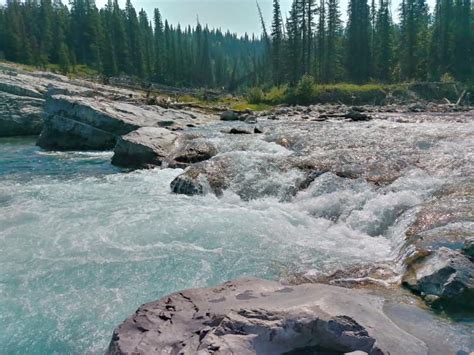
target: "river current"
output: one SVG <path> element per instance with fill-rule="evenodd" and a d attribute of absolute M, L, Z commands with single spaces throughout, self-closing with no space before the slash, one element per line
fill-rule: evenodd
<path fill-rule="evenodd" d="M 170 193 L 170 182 L 183 171 L 170 169 L 129 172 L 113 167 L 110 163 L 111 153 L 43 152 L 29 139 L 1 139 L 0 144 L 0 295 L 0 354 L 102 353 L 107 346 L 114 327 L 142 304 L 181 289 L 211 285 L 246 275 L 278 280 L 299 272 L 331 272 L 351 265 L 379 263 L 389 265 L 395 272 L 405 230 L 413 220 L 418 205 L 441 187 L 444 178 L 431 176 L 419 169 L 407 169 L 403 176 L 383 188 L 377 188 L 361 179 L 345 179 L 329 173 L 320 175 L 307 189 L 288 199 L 270 193 L 256 199 L 244 200 L 235 193 L 246 184 L 271 186 L 277 191 L 295 179 L 294 172 L 261 176 L 249 152 L 238 150 L 236 145 L 223 154 L 237 154 L 247 173 L 219 198 L 212 194 L 190 197 Z M 289 153 L 282 145 L 257 140 L 252 154 L 284 155 Z"/>

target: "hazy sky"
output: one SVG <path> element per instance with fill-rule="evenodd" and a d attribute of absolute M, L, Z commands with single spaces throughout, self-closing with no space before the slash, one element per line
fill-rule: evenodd
<path fill-rule="evenodd" d="M 153 13 L 153 9 L 158 7 L 163 17 L 173 24 L 194 25 L 198 16 L 201 23 L 210 25 L 210 27 L 219 27 L 224 30 L 228 29 L 239 34 L 247 33 L 261 33 L 261 28 L 256 7 L 256 0 L 131 0 L 137 10 L 144 8 L 151 18 Z M 259 0 L 260 5 L 264 14 L 268 26 L 270 26 L 272 6 L 272 0 Z M 280 0 L 284 19 L 289 11 L 292 0 Z M 340 7 L 344 20 L 346 16 L 347 6 L 347 0 L 340 0 Z M 392 4 L 394 9 L 398 8 L 399 0 L 392 0 Z M 107 0 L 96 0 L 99 7 L 103 6 Z M 119 0 L 121 7 L 126 0 Z M 428 0 L 430 5 L 436 0 Z M 394 11 L 394 17 L 397 11 Z"/>

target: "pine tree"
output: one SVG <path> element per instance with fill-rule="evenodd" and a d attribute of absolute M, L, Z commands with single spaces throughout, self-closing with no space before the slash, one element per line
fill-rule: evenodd
<path fill-rule="evenodd" d="M 346 51 L 346 64 L 349 80 L 358 83 L 364 83 L 369 79 L 370 67 L 370 30 L 369 7 L 366 0 L 350 0 L 349 7 L 349 18 L 347 26 Z"/>
<path fill-rule="evenodd" d="M 282 65 L 283 35 L 283 24 L 279 0 L 273 0 L 273 10 L 272 33 L 272 58 L 273 80 L 274 84 L 279 85 L 282 83 L 283 79 Z"/>
<path fill-rule="evenodd" d="M 102 72 L 106 77 L 110 77 L 118 74 L 116 52 L 116 47 L 113 38 L 114 31 L 113 26 L 113 5 L 111 0 L 108 0 L 108 2 L 104 9 L 102 9 L 100 13 L 101 19 L 101 27 L 103 35 L 102 40 L 100 53 L 101 53 Z"/>
<path fill-rule="evenodd" d="M 374 76 L 380 81 L 387 82 L 391 80 L 393 59 L 392 56 L 392 23 L 390 13 L 389 3 L 388 0 L 380 0 L 376 18 L 374 38 L 373 57 Z"/>
<path fill-rule="evenodd" d="M 164 49 L 164 37 L 163 30 L 164 32 L 163 24 L 161 16 L 159 9 L 154 9 L 154 48 L 155 52 L 154 59 L 154 69 L 153 78 L 158 81 L 163 80 L 164 70 L 163 72 Z"/>
<path fill-rule="evenodd" d="M 301 66 L 297 64 L 302 62 L 302 51 L 301 28 L 299 24 L 298 13 L 298 3 L 294 1 L 290 12 L 290 16 L 287 20 L 287 51 L 286 58 L 287 56 L 286 69 L 289 76 L 289 82 L 294 85 L 299 79 L 303 73 Z"/>
<path fill-rule="evenodd" d="M 52 55 L 53 33 L 52 35 L 53 9 L 51 0 L 41 0 L 40 5 L 40 20 L 39 27 L 41 32 L 40 41 L 40 60 L 42 64 L 47 64 L 50 60 Z"/>
<path fill-rule="evenodd" d="M 69 56 L 69 52 L 67 46 L 63 43 L 62 43 L 59 50 L 58 57 L 58 62 L 60 69 L 63 74 L 67 74 L 70 70 L 71 62 L 70 64 Z"/>
<path fill-rule="evenodd" d="M 145 76 L 144 46 L 143 41 L 136 12 L 130 0 L 127 0 L 125 6 L 126 32 L 128 36 L 128 40 L 130 59 L 132 74 L 142 78 Z"/>
<path fill-rule="evenodd" d="M 328 82 L 334 82 L 343 78 L 343 69 L 344 65 L 343 61 L 344 53 L 343 54 L 342 22 L 340 16 L 338 0 L 327 0 L 327 50 L 326 48 L 327 56 L 326 78 Z"/>
<path fill-rule="evenodd" d="M 131 65 L 131 60 L 129 46 L 129 42 L 128 37 L 125 30 L 126 26 L 126 17 L 124 12 L 120 8 L 117 0 L 113 0 L 112 21 L 112 36 L 111 34 L 112 42 L 115 47 L 117 71 L 123 74 L 132 72 Z"/>
<path fill-rule="evenodd" d="M 318 32 L 317 39 L 317 77 L 320 82 L 327 82 L 328 67 L 327 48 L 327 41 L 326 34 L 327 36 L 326 27 L 326 8 L 324 0 L 321 0 L 319 10 Z"/>
<path fill-rule="evenodd" d="M 453 40 L 453 64 L 451 72 L 457 80 L 468 80 L 473 78 L 474 70 L 473 58 L 474 54 L 474 47 L 472 41 L 473 34 L 471 31 L 472 24 L 474 24 L 474 16 L 472 15 L 471 4 L 471 0 L 455 0 L 454 9 Z"/>
<path fill-rule="evenodd" d="M 403 0 L 400 9 L 400 35 L 399 48 L 398 52 L 400 57 L 400 79 L 404 80 L 417 78 L 422 80 L 426 78 L 428 50 L 428 27 L 429 21 L 428 8 L 425 0 Z"/>

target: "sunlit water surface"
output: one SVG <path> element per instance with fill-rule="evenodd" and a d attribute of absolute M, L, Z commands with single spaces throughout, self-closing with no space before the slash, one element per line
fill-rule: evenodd
<path fill-rule="evenodd" d="M 245 202 L 229 190 L 220 199 L 212 195 L 193 197 L 171 194 L 169 184 L 182 171 L 167 169 L 127 173 L 111 166 L 109 153 L 46 153 L 35 147 L 33 140 L 0 140 L 0 354 L 101 353 L 107 347 L 113 328 L 142 304 L 181 289 L 211 285 L 245 275 L 277 279 L 289 270 L 308 270 L 331 271 L 347 265 L 390 261 L 396 258 L 405 228 L 411 220 L 418 204 L 441 185 L 441 181 L 414 169 L 386 188 L 377 190 L 362 180 L 343 179 L 331 174 L 323 174 L 306 190 L 287 203 L 274 196 Z M 281 146 L 262 142 L 261 154 L 286 154 Z M 266 176 L 276 186 L 292 182 L 293 176 Z M 248 175 L 253 174 L 251 156 L 236 152 L 249 169 Z M 258 185 L 261 180 L 247 176 L 242 183 Z"/>

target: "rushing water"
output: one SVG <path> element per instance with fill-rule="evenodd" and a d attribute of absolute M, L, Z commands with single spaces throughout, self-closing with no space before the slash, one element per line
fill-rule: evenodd
<path fill-rule="evenodd" d="M 283 174 L 267 169 L 262 173 L 254 157 L 259 154 L 274 156 L 290 154 L 284 147 L 261 140 L 252 141 L 251 153 L 239 151 L 239 138 L 227 150 L 216 136 L 214 143 L 220 145 L 221 154 L 237 154 L 246 173 L 235 180 L 233 187 L 220 198 L 211 195 L 192 197 L 171 194 L 169 184 L 182 170 L 161 170 L 125 172 L 109 165 L 111 153 L 45 153 L 35 147 L 32 140 L 0 140 L 0 326 L 0 353 L 32 354 L 104 352 L 114 327 L 143 303 L 180 289 L 212 285 L 244 275 L 278 279 L 288 270 L 303 271 L 314 269 L 327 272 L 358 263 L 389 263 L 397 258 L 404 232 L 418 205 L 440 187 L 444 181 L 413 168 L 387 187 L 378 189 L 361 179 L 344 179 L 329 173 L 321 175 L 304 191 L 289 200 L 267 193 L 262 198 L 245 201 L 233 193 L 244 185 L 251 185 L 261 192 L 270 185 L 275 192 L 292 182 L 298 173 L 293 171 Z"/>

